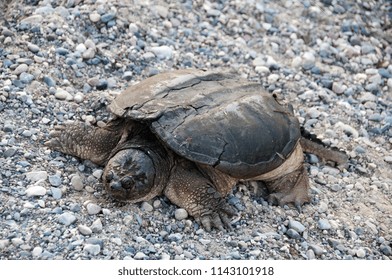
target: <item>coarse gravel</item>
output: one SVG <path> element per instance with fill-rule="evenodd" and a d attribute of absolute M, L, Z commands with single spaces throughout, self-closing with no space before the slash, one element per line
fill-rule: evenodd
<path fill-rule="evenodd" d="M 392 259 L 392 128 L 392 7 L 390 1 L 319 0 L 309 1 L 228 0 L 224 1 L 50 0 L 0 0 L 0 259 L 338 259 Z M 139 204 L 118 203 L 108 197 L 101 184 L 102 167 L 50 150 L 43 145 L 54 125 L 72 121 L 82 121 L 102 126 L 110 117 L 105 108 L 112 98 L 128 86 L 163 71 L 188 67 L 237 71 L 244 78 L 260 82 L 267 90 L 293 106 L 302 125 L 326 144 L 345 150 L 350 157 L 349 165 L 342 170 L 327 164 L 312 154 L 307 156 L 311 188 L 311 203 L 304 206 L 301 213 L 290 207 L 278 207 L 267 204 L 256 183 L 239 183 L 227 200 L 238 209 L 238 215 L 232 219 L 233 230 L 228 232 L 206 232 L 182 209 L 178 209 L 162 196 Z"/>

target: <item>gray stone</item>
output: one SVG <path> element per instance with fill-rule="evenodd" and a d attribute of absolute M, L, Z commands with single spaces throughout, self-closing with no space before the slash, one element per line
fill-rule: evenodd
<path fill-rule="evenodd" d="M 391 163 L 392 165 L 392 156 L 386 156 L 385 158 L 384 156 L 384 161 L 388 163 Z"/>
<path fill-rule="evenodd" d="M 58 222 L 65 225 L 66 226 L 68 226 L 75 222 L 77 220 L 76 216 L 69 212 L 66 212 L 62 214 L 58 217 Z"/>
<path fill-rule="evenodd" d="M 60 176 L 56 174 L 57 175 L 53 175 L 49 176 L 49 182 L 52 186 L 57 187 L 58 187 L 62 184 L 62 180 Z"/>
<path fill-rule="evenodd" d="M 98 233 L 102 232 L 103 226 L 100 218 L 99 218 L 97 219 L 93 222 L 93 223 L 90 228 L 91 228 L 92 232 L 97 233 Z"/>
<path fill-rule="evenodd" d="M 28 197 L 39 196 L 44 196 L 46 193 L 46 189 L 44 187 L 40 186 L 31 186 L 26 190 L 26 194 Z"/>
<path fill-rule="evenodd" d="M 20 81 L 25 84 L 29 84 L 35 79 L 34 75 L 24 72 L 22 74 L 21 72 L 19 79 L 20 77 Z"/>
<path fill-rule="evenodd" d="M 141 206 L 141 209 L 147 212 L 152 212 L 154 210 L 153 206 L 149 203 L 147 202 L 143 202 Z"/>
<path fill-rule="evenodd" d="M 100 213 L 102 208 L 98 205 L 93 203 L 88 203 L 86 209 L 87 207 L 87 211 L 89 215 L 95 215 L 99 213 Z"/>
<path fill-rule="evenodd" d="M 93 231 L 92 230 L 92 229 L 87 226 L 83 225 L 78 225 L 78 229 L 81 234 L 87 236 L 91 235 Z"/>
<path fill-rule="evenodd" d="M 42 180 L 46 180 L 48 177 L 48 172 L 44 171 L 32 171 L 27 173 L 26 174 L 26 179 L 33 183 Z"/>
<path fill-rule="evenodd" d="M 111 12 L 112 13 L 107 13 L 101 16 L 100 20 L 102 21 L 100 22 L 107 23 L 112 20 L 116 18 L 116 14 Z"/>
<path fill-rule="evenodd" d="M 101 249 L 100 245 L 94 244 L 86 244 L 83 249 L 84 252 L 86 252 L 91 255 L 95 256 L 99 254 L 101 250 Z"/>
<path fill-rule="evenodd" d="M 325 253 L 325 250 L 321 247 L 319 245 L 313 244 L 309 244 L 309 246 L 313 251 L 315 255 L 319 256 Z"/>
<path fill-rule="evenodd" d="M 291 228 L 287 230 L 286 235 L 293 239 L 300 239 L 301 237 L 301 235 L 295 230 Z"/>
<path fill-rule="evenodd" d="M 185 209 L 179 208 L 181 209 L 176 209 L 175 214 L 175 218 L 178 220 L 182 220 L 187 218 L 188 217 L 188 213 Z"/>
<path fill-rule="evenodd" d="M 34 44 L 30 43 L 29 42 L 27 46 L 30 51 L 34 53 L 38 53 L 40 51 L 40 47 Z"/>
<path fill-rule="evenodd" d="M 332 87 L 332 91 L 336 93 L 337 94 L 343 94 L 346 89 L 347 89 L 347 86 L 344 85 L 340 83 L 334 82 L 333 81 Z"/>
<path fill-rule="evenodd" d="M 318 222 L 318 228 L 322 230 L 327 230 L 331 229 L 331 226 L 328 220 L 326 219 L 320 219 Z"/>
<path fill-rule="evenodd" d="M 24 72 L 27 72 L 29 68 L 27 64 L 21 64 L 12 72 L 16 75 L 19 75 Z"/>
<path fill-rule="evenodd" d="M 173 52 L 172 48 L 168 46 L 160 46 L 158 47 L 152 47 L 151 50 L 155 55 L 157 58 L 162 59 L 168 59 L 172 58 Z"/>
<path fill-rule="evenodd" d="M 82 57 L 85 59 L 91 59 L 95 57 L 96 51 L 94 48 L 88 48 L 87 50 L 83 52 Z"/>
<path fill-rule="evenodd" d="M 142 252 L 137 252 L 134 257 L 134 259 L 138 260 L 142 260 L 148 257 Z"/>
<path fill-rule="evenodd" d="M 1 240 L 0 241 L 0 250 L 2 250 L 9 246 L 10 242 L 8 239 L 3 239 Z"/>
<path fill-rule="evenodd" d="M 328 208 L 328 204 L 324 202 L 320 202 L 320 204 L 318 208 L 318 212 L 320 213 L 324 213 L 327 212 Z"/>
<path fill-rule="evenodd" d="M 71 182 L 72 187 L 76 190 L 79 191 L 83 190 L 84 187 L 83 182 L 79 175 L 76 175 L 72 177 Z"/>
<path fill-rule="evenodd" d="M 380 250 L 383 254 L 387 256 L 391 256 L 392 254 L 392 248 L 390 246 L 382 244 L 381 246 L 380 244 Z"/>
<path fill-rule="evenodd" d="M 302 223 L 299 222 L 294 220 L 290 220 L 289 223 L 289 228 L 294 230 L 298 232 L 299 233 L 300 233 L 304 232 L 306 228 L 305 227 Z"/>

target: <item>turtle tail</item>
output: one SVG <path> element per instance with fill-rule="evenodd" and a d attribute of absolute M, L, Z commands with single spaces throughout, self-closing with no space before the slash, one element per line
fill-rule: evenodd
<path fill-rule="evenodd" d="M 349 157 L 345 152 L 338 149 L 334 147 L 330 147 L 324 144 L 317 136 L 313 134 L 301 127 L 301 136 L 302 136 L 300 140 L 301 146 L 305 153 L 309 153 L 314 154 L 321 158 L 325 161 L 330 161 L 335 162 L 339 166 L 344 166 L 347 164 Z"/>

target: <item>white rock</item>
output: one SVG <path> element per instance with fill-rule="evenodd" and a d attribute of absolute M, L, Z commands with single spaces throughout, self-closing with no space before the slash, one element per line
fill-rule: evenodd
<path fill-rule="evenodd" d="M 316 60 L 314 54 L 310 52 L 305 52 L 302 57 L 302 63 L 303 67 L 307 68 L 311 68 L 315 63 Z"/>
<path fill-rule="evenodd" d="M 87 50 L 86 46 L 82 43 L 81 43 L 77 45 L 75 49 L 77 52 L 82 53 L 86 51 Z"/>
<path fill-rule="evenodd" d="M 345 124 L 341 122 L 339 122 L 335 124 L 335 128 L 339 128 L 343 130 L 346 134 L 353 137 L 353 138 L 357 138 L 359 137 L 359 133 L 356 129 L 349 125 Z"/>
<path fill-rule="evenodd" d="M 175 215 L 176 220 L 182 220 L 187 218 L 188 217 L 188 213 L 185 209 L 181 208 L 177 209 L 176 208 Z"/>
<path fill-rule="evenodd" d="M 272 74 L 268 76 L 268 82 L 269 84 L 273 84 L 277 82 L 278 81 L 280 77 L 279 74 L 274 74 L 276 73 Z"/>
<path fill-rule="evenodd" d="M 137 260 L 141 260 L 145 258 L 147 256 L 142 252 L 137 252 L 135 256 L 133 257 Z"/>
<path fill-rule="evenodd" d="M 31 182 L 36 182 L 42 180 L 46 180 L 48 177 L 48 173 L 45 171 L 33 171 L 25 174 L 27 180 L 29 180 Z"/>
<path fill-rule="evenodd" d="M 78 229 L 81 234 L 87 236 L 92 234 L 92 229 L 87 226 L 83 225 L 78 225 Z"/>
<path fill-rule="evenodd" d="M 269 68 L 265 66 L 256 66 L 255 69 L 256 72 L 260 74 L 265 74 L 263 73 L 269 74 L 270 72 Z"/>
<path fill-rule="evenodd" d="M 366 257 L 366 251 L 364 249 L 360 248 L 361 249 L 356 250 L 356 256 L 360 258 L 362 258 Z"/>
<path fill-rule="evenodd" d="M 56 91 L 55 96 L 56 99 L 63 100 L 72 100 L 72 95 L 65 90 L 60 88 L 59 87 Z"/>
<path fill-rule="evenodd" d="M 32 251 L 32 256 L 34 257 L 38 257 L 42 254 L 43 250 L 41 247 L 35 247 Z"/>
<path fill-rule="evenodd" d="M 98 12 L 94 12 L 90 14 L 89 17 L 90 20 L 95 23 L 100 21 L 101 17 L 100 14 L 96 13 Z"/>
<path fill-rule="evenodd" d="M 392 91 L 392 78 L 389 78 L 387 82 L 388 88 L 389 86 L 390 91 Z"/>
<path fill-rule="evenodd" d="M 88 214 L 92 215 L 99 214 L 97 213 L 101 212 L 101 208 L 102 209 L 99 205 L 93 203 L 89 203 L 87 206 L 87 210 Z"/>
<path fill-rule="evenodd" d="M 152 47 L 151 50 L 155 55 L 157 57 L 160 59 L 170 59 L 172 57 L 173 53 L 173 51 L 171 47 L 167 46 L 161 46 L 157 47 Z"/>
<path fill-rule="evenodd" d="M 82 57 L 85 59 L 90 59 L 94 58 L 95 55 L 95 51 L 96 52 L 94 48 L 88 48 L 87 50 L 83 52 Z"/>
<path fill-rule="evenodd" d="M 95 244 L 86 244 L 83 249 L 83 251 L 89 253 L 87 254 L 93 255 L 95 256 L 99 254 L 101 249 L 99 245 Z"/>
<path fill-rule="evenodd" d="M 294 68 L 299 68 L 301 66 L 302 62 L 302 58 L 300 57 L 295 57 L 292 61 L 291 66 Z"/>
<path fill-rule="evenodd" d="M 26 190 L 26 194 L 28 197 L 37 196 L 44 196 L 46 193 L 46 189 L 44 187 L 40 186 L 31 186 Z"/>
<path fill-rule="evenodd" d="M 75 222 L 77 219 L 74 214 L 73 214 L 69 212 L 66 212 L 62 214 L 58 217 L 58 222 L 65 225 L 66 226 L 68 226 Z"/>

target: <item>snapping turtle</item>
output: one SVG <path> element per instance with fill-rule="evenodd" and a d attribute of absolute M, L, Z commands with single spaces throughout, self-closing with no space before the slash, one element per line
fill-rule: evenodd
<path fill-rule="evenodd" d="M 325 149 L 312 142 L 302 138 L 299 123 L 291 108 L 279 104 L 273 96 L 263 91 L 260 85 L 239 78 L 233 74 L 198 70 L 179 70 L 156 75 L 130 87 L 115 98 L 108 108 L 116 116 L 103 127 L 96 127 L 82 123 L 58 126 L 51 134 L 52 139 L 46 143 L 50 148 L 91 161 L 104 166 L 103 183 L 107 192 L 116 199 L 132 202 L 139 202 L 163 194 L 173 203 L 183 208 L 208 230 L 215 228 L 231 227 L 229 217 L 234 214 L 233 207 L 226 203 L 225 198 L 239 180 L 263 180 L 270 192 L 270 200 L 279 204 L 293 203 L 298 206 L 309 201 L 308 190 L 309 185 L 307 173 L 304 167 L 303 148 L 328 158 L 334 158 Z M 341 159 L 338 153 L 336 162 Z"/>

